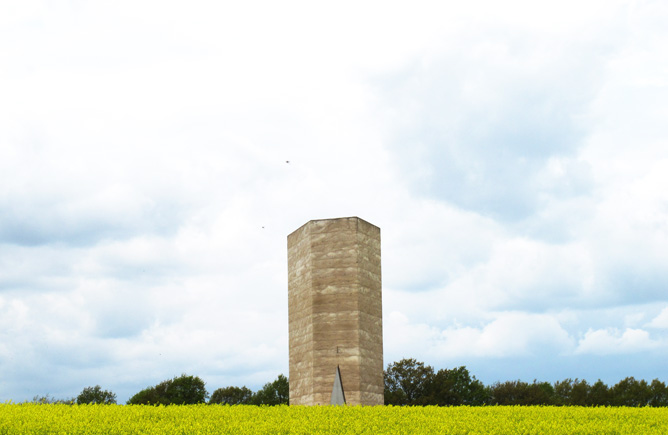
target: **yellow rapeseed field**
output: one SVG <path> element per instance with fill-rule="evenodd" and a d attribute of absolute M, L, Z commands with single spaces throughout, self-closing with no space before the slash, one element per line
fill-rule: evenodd
<path fill-rule="evenodd" d="M 567 434 L 664 435 L 668 433 L 668 408 L 591 408 L 569 407 L 453 407 L 449 408 L 427 407 L 297 407 L 279 406 L 275 407 L 200 405 L 175 406 L 113 405 L 51 405 L 31 404 L 0 404 L 0 435 L 9 434 L 157 434 L 314 434 L 477 434 L 522 435 L 535 434 L 548 435 Z"/>

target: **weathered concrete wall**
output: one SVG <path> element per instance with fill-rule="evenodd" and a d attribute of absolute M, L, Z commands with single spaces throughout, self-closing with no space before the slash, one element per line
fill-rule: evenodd
<path fill-rule="evenodd" d="M 339 366 L 347 404 L 383 405 L 382 291 L 380 251 L 380 228 L 356 217 L 310 221 L 288 236 L 288 277 L 290 369 L 290 403 L 308 405 L 329 404 L 337 366 Z"/>

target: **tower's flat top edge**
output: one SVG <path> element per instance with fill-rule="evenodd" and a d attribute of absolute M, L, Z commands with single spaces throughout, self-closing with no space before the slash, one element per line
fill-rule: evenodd
<path fill-rule="evenodd" d="M 363 219 L 356 216 L 350 216 L 346 217 L 331 218 L 319 219 L 312 219 L 305 223 L 294 231 L 293 232 L 293 233 L 298 231 L 303 227 L 311 223 L 318 222 L 333 221 L 342 220 L 346 220 L 355 219 L 363 222 L 369 225 L 378 228 L 379 230 L 381 229 L 377 226 Z"/>

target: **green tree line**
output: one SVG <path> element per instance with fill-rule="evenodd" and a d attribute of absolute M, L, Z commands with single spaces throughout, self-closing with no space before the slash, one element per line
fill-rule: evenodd
<path fill-rule="evenodd" d="M 282 373 L 272 382 L 266 383 L 262 388 L 255 392 L 245 387 L 237 387 L 233 386 L 216 389 L 210 396 L 205 387 L 205 383 L 200 377 L 183 374 L 142 390 L 135 394 L 128 400 L 126 404 L 166 405 L 198 404 L 202 403 L 215 404 L 225 404 L 274 405 L 289 404 L 289 387 L 288 380 Z M 32 403 L 51 404 L 116 404 L 116 394 L 110 391 L 104 390 L 98 385 L 94 387 L 86 387 L 76 398 L 66 399 L 57 399 L 48 395 L 42 396 L 34 396 Z"/>
<path fill-rule="evenodd" d="M 630 377 L 624 379 L 610 387 L 600 380 L 590 385 L 586 380 L 567 379 L 553 383 L 534 381 L 530 383 L 518 380 L 514 381 L 499 382 L 486 386 L 478 380 L 463 366 L 452 369 L 441 369 L 435 372 L 434 368 L 414 359 L 403 359 L 389 365 L 384 373 L 385 387 L 385 405 L 407 406 L 431 405 L 442 406 L 473 405 L 541 405 L 564 406 L 617 406 L 640 407 L 644 406 L 661 407 L 668 406 L 668 389 L 665 383 L 657 379 L 650 383 Z"/>
<path fill-rule="evenodd" d="M 275 405 L 288 404 L 289 396 L 288 378 L 281 374 L 272 382 L 267 383 L 259 390 L 254 392 L 246 387 L 236 387 L 232 386 L 216 389 L 210 397 L 205 387 L 205 383 L 198 377 L 185 375 L 164 381 L 157 385 L 140 391 L 129 399 L 127 404 L 150 404 L 154 405 L 187 404 L 196 404 L 208 402 L 210 404 L 230 404 Z"/>

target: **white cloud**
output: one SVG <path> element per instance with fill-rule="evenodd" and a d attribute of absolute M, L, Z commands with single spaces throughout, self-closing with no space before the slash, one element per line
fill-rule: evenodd
<path fill-rule="evenodd" d="M 647 331 L 640 329 L 627 328 L 623 332 L 617 329 L 608 329 L 588 330 L 582 339 L 580 339 L 576 350 L 576 354 L 594 354 L 598 355 L 621 354 L 641 352 L 658 348 L 662 345 L 662 341 L 652 339 Z"/>
<path fill-rule="evenodd" d="M 392 343 L 386 351 L 392 357 L 398 359 L 404 356 L 411 355 L 432 360 L 479 358 L 484 357 L 488 358 L 527 357 L 552 353 L 558 355 L 571 352 L 575 342 L 562 327 L 554 316 L 542 314 L 529 314 L 518 312 L 507 312 L 496 314 L 493 320 L 487 322 L 482 326 L 473 326 L 455 325 L 442 329 L 418 322 L 414 323 L 399 312 L 391 312 L 385 321 L 386 339 Z"/>
<path fill-rule="evenodd" d="M 522 313 L 502 313 L 494 320 L 482 328 L 452 328 L 442 332 L 442 337 L 445 343 L 444 347 L 440 349 L 441 355 L 460 354 L 471 354 L 475 356 L 510 356 L 542 354 L 548 352 L 562 353 L 568 350 L 572 345 L 572 340 L 556 319 L 549 315 L 534 315 Z"/>
<path fill-rule="evenodd" d="M 487 320 L 489 311 L 521 310 L 526 312 L 541 313 L 589 307 L 597 303 L 603 291 L 597 284 L 591 254 L 586 246 L 578 244 L 551 244 L 493 231 L 494 225 L 484 225 L 484 220 L 467 231 L 467 225 L 458 226 L 453 218 L 439 225 L 439 231 L 450 232 L 433 239 L 414 240 L 413 244 L 399 250 L 393 246 L 393 252 L 403 253 L 396 259 L 404 262 L 396 265 L 386 275 L 387 310 L 404 312 L 412 318 L 421 318 L 433 324 L 445 327 L 455 321 Z M 394 281 L 396 276 L 403 276 L 405 281 Z M 476 255 L 467 256 L 469 250 Z M 455 225 L 447 226 L 452 221 Z"/>
<path fill-rule="evenodd" d="M 381 103 L 394 109 L 387 112 L 390 127 L 388 141 L 393 147 L 396 165 L 416 193 L 456 204 L 461 207 L 506 221 L 522 220 L 537 212 L 546 198 L 588 195 L 591 188 L 586 163 L 577 159 L 577 153 L 584 144 L 588 131 L 585 122 L 589 104 L 596 94 L 609 49 L 605 47 L 620 36 L 604 31 L 601 25 L 588 28 L 602 34 L 583 39 L 581 33 L 553 32 L 552 23 L 541 21 L 541 31 L 533 28 L 530 14 L 518 14 L 511 6 L 497 17 L 499 24 L 486 27 L 482 33 L 463 33 L 454 38 L 442 38 L 433 53 L 425 54 L 393 76 L 386 77 L 380 90 Z M 568 169 L 552 180 L 545 176 L 546 167 L 558 160 Z M 615 21 L 615 17 L 585 14 L 584 21 L 604 19 L 607 25 Z M 520 25 L 507 25 L 507 21 L 521 21 Z M 525 11 L 537 12 L 523 5 Z M 583 22 L 575 27 L 587 27 Z"/>
<path fill-rule="evenodd" d="M 668 329 L 668 307 L 666 307 L 650 322 L 647 325 L 648 327 L 660 329 Z"/>

